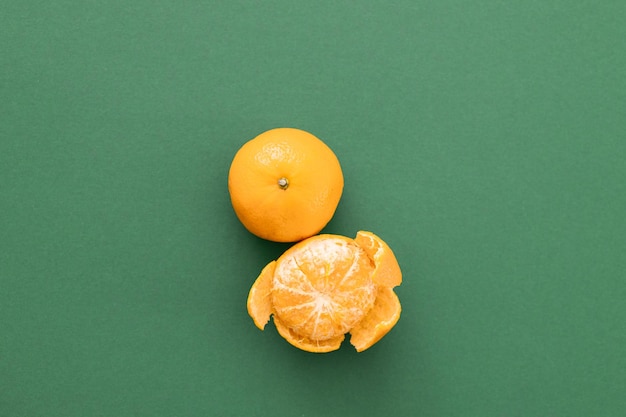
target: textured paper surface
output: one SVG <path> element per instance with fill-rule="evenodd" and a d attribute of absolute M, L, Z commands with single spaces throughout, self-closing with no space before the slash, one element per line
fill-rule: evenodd
<path fill-rule="evenodd" d="M 566 417 L 623 416 L 626 409 L 626 288 L 626 200 L 625 3 L 620 1 L 463 2 L 457 1 L 340 2 L 40 1 L 7 1 L 0 16 L 0 416 L 255 416 L 292 417 L 389 415 L 394 416 Z M 360 228 L 378 233 L 394 249 L 405 276 L 397 291 L 404 309 L 398 325 L 374 347 L 359 355 L 346 342 L 339 352 L 321 355 L 298 352 L 279 337 L 271 323 L 263 333 L 257 330 L 245 309 L 248 289 L 264 265 L 289 246 L 262 241 L 248 234 L 231 211 L 226 184 L 229 163 L 239 146 L 264 130 L 281 126 L 301 127 L 319 136 L 336 152 L 344 168 L 346 189 L 335 218 L 324 231 L 354 236 Z"/>

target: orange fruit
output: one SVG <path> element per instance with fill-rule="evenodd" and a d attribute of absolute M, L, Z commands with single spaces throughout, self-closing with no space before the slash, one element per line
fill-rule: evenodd
<path fill-rule="evenodd" d="M 392 288 L 401 284 L 402 274 L 394 254 L 387 244 L 373 233 L 360 231 L 354 239 L 336 235 L 325 234 L 312 237 L 295 244 L 276 260 L 269 263 L 262 271 L 250 290 L 247 302 L 248 311 L 256 326 L 262 331 L 272 315 L 278 333 L 295 347 L 312 352 L 328 352 L 339 348 L 347 332 L 351 335 L 350 342 L 359 352 L 367 349 L 380 340 L 399 320 L 402 306 Z"/>
<path fill-rule="evenodd" d="M 261 238 L 279 242 L 295 242 L 319 233 L 322 229 L 333 217 L 343 191 L 344 180 L 342 171 L 337 157 L 327 145 L 315 136 L 302 130 L 291 128 L 277 128 L 262 133 L 242 146 L 235 155 L 229 170 L 228 185 L 232 205 L 237 216 L 246 229 Z"/>

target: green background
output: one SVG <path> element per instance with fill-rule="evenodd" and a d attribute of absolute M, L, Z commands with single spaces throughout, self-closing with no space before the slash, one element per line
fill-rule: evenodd
<path fill-rule="evenodd" d="M 619 0 L 472 1 L 149 1 L 7 0 L 0 8 L 0 417 L 37 416 L 439 416 L 526 417 L 625 416 L 626 403 L 626 3 Z M 334 218 L 324 231 L 352 236 L 360 229 L 375 231 L 395 250 L 405 277 L 397 291 L 404 307 L 399 324 L 371 350 L 358 354 L 346 342 L 338 352 L 312 355 L 289 346 L 270 324 L 264 333 L 257 330 L 245 310 L 246 293 L 262 267 L 289 246 L 256 239 L 241 226 L 229 205 L 227 169 L 238 147 L 262 131 L 279 126 L 301 127 L 323 139 L 337 153 L 345 173 L 345 191 Z"/>

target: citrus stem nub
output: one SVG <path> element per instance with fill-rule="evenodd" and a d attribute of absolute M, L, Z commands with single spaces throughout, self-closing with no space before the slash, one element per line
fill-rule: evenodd
<path fill-rule="evenodd" d="M 278 184 L 281 189 L 285 190 L 288 188 L 289 184 L 289 182 L 287 178 L 283 177 L 278 180 Z"/>

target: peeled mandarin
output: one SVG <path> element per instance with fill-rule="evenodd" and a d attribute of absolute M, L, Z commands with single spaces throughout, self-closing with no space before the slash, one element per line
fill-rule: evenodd
<path fill-rule="evenodd" d="M 359 232 L 355 240 L 337 235 L 323 234 L 306 239 L 294 245 L 276 260 L 269 263 L 263 270 L 251 288 L 248 298 L 248 311 L 256 326 L 263 330 L 272 315 L 279 334 L 295 347 L 311 352 L 327 352 L 338 349 L 347 332 L 351 334 L 351 342 L 358 351 L 366 350 L 381 339 L 399 321 L 401 306 L 392 288 L 402 283 L 402 274 L 394 254 L 386 243 L 371 232 Z"/>

